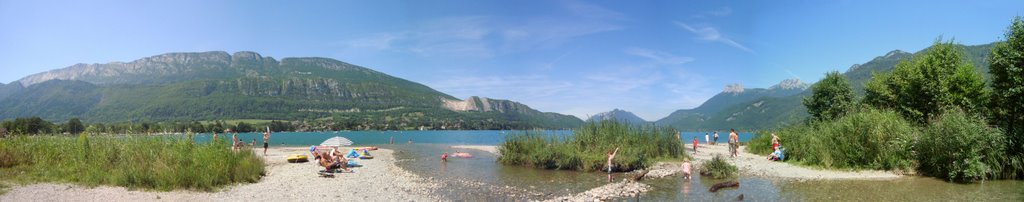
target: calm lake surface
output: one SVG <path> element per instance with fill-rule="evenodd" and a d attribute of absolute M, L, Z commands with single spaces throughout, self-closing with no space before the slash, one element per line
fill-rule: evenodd
<path fill-rule="evenodd" d="M 497 201 L 508 200 L 545 199 L 582 192 L 606 184 L 606 175 L 598 172 L 555 171 L 513 166 L 503 166 L 496 162 L 497 156 L 484 151 L 450 148 L 454 145 L 496 145 L 501 143 L 507 135 L 523 134 L 521 131 L 343 131 L 339 132 L 292 132 L 272 133 L 271 142 L 272 146 L 305 146 L 318 144 L 330 137 L 340 136 L 350 139 L 357 145 L 377 146 L 395 150 L 399 166 L 421 176 L 431 178 L 442 185 L 436 192 L 449 199 L 471 201 Z M 644 181 L 655 189 L 637 197 L 620 200 L 663 201 L 696 200 L 701 201 L 722 201 L 733 200 L 742 193 L 747 201 L 1019 201 L 1024 200 L 1024 181 L 990 181 L 972 184 L 957 184 L 931 178 L 910 177 L 893 180 L 837 180 L 799 181 L 740 176 L 740 188 L 724 189 L 712 194 L 708 190 L 713 184 L 724 181 L 698 177 L 688 181 L 675 177 Z M 470 153 L 475 158 L 450 158 L 446 164 L 439 161 L 439 155 L 444 152 L 453 152 L 457 150 Z M 249 143 L 254 138 L 262 144 L 262 133 L 239 133 L 240 139 Z M 704 132 L 684 132 L 680 135 L 685 141 L 697 137 L 703 143 Z M 570 135 L 572 131 L 530 131 L 536 133 L 560 136 Z M 210 134 L 196 135 L 196 140 L 202 142 L 210 141 Z M 740 133 L 741 142 L 749 140 L 754 134 Z M 720 134 L 719 142 L 726 142 L 727 134 Z M 616 173 L 615 180 L 621 180 L 625 175 Z M 221 134 L 221 138 L 230 139 L 230 135 Z M 393 136 L 395 145 L 387 144 Z"/>

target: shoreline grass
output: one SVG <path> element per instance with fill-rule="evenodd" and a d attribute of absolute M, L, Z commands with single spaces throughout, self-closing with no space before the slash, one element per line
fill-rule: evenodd
<path fill-rule="evenodd" d="M 800 124 L 761 133 L 750 140 L 750 146 L 746 147 L 747 152 L 763 155 L 770 153 L 771 138 L 769 134 L 773 132 L 780 138 L 781 146 L 786 148 L 786 161 L 798 161 L 803 164 L 817 166 L 829 169 L 871 169 L 908 171 L 914 169 L 912 150 L 914 142 L 920 135 L 920 131 L 893 111 L 868 109 L 863 111 L 853 113 L 832 121 L 816 122 L 809 124 Z"/>
<path fill-rule="evenodd" d="M 715 179 L 723 179 L 728 178 L 735 177 L 738 170 L 737 166 L 732 165 L 725 161 L 721 155 L 716 154 L 711 160 L 705 160 L 700 164 L 699 173 L 705 176 L 710 176 Z"/>
<path fill-rule="evenodd" d="M 676 136 L 676 132 L 670 128 L 658 127 L 634 127 L 627 124 L 608 121 L 597 123 L 588 123 L 581 127 L 573 130 L 572 135 L 561 138 L 530 133 L 507 136 L 505 142 L 499 145 L 499 163 L 507 165 L 518 165 L 549 169 L 593 171 L 605 169 L 607 153 L 620 148 L 614 160 L 614 171 L 629 171 L 645 168 L 660 160 L 666 160 L 688 158 L 680 141 Z"/>
<path fill-rule="evenodd" d="M 191 139 L 181 136 L 121 136 L 91 137 L 81 134 L 78 138 L 62 136 L 19 136 L 0 139 L 0 175 L 4 180 L 23 183 L 46 182 L 63 182 L 90 186 L 107 185 L 165 191 L 181 189 L 212 191 L 229 184 L 245 182 L 257 182 L 265 173 L 263 160 L 251 152 L 234 152 L 224 144 L 196 143 Z"/>

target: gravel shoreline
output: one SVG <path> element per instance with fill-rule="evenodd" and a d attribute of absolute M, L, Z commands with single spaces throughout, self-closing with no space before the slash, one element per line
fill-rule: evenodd
<path fill-rule="evenodd" d="M 205 192 L 185 190 L 166 192 L 131 190 L 121 187 L 102 186 L 91 188 L 77 185 L 50 183 L 32 184 L 12 187 L 6 194 L 0 196 L 0 201 L 153 201 L 158 200 L 181 201 L 313 201 L 330 200 L 353 201 L 441 201 L 429 191 L 437 188 L 436 184 L 400 168 L 396 165 L 392 150 L 383 149 L 369 152 L 376 158 L 368 160 L 357 160 L 362 166 L 353 169 L 355 173 L 338 173 L 335 178 L 318 177 L 317 171 L 323 169 L 312 162 L 302 163 L 286 163 L 285 156 L 292 154 L 308 154 L 308 148 L 292 147 L 273 147 L 268 150 L 267 162 L 267 175 L 257 183 L 232 185 L 216 192 Z"/>

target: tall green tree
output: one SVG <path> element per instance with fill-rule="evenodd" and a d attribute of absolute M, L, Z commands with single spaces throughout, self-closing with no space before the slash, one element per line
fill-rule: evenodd
<path fill-rule="evenodd" d="M 996 44 L 988 58 L 990 65 L 992 96 L 990 104 L 991 121 L 1003 129 L 1006 133 L 1008 141 L 1007 152 L 1015 157 L 1009 162 L 1015 165 L 1016 170 L 1010 170 L 1009 176 L 1024 177 L 1024 155 L 1024 22 L 1018 15 L 1012 22 L 1005 34 L 1006 41 Z"/>
<path fill-rule="evenodd" d="M 825 78 L 812 86 L 812 97 L 805 97 L 801 102 L 807 107 L 808 111 L 815 120 L 832 120 L 842 116 L 851 110 L 854 104 L 854 93 L 847 79 L 837 71 L 826 72 Z"/>
<path fill-rule="evenodd" d="M 944 43 L 937 40 L 934 44 L 922 53 L 909 60 L 902 61 L 896 65 L 893 71 L 889 73 L 875 74 L 871 80 L 866 84 L 866 92 L 864 102 L 878 107 L 894 109 L 910 120 L 922 124 L 926 123 L 931 118 L 950 108 L 961 109 L 973 114 L 981 113 L 987 95 L 983 78 L 976 72 L 961 48 L 955 45 L 952 40 Z"/>
<path fill-rule="evenodd" d="M 84 131 L 85 127 L 82 123 L 78 118 L 73 118 L 71 119 L 70 119 L 65 127 L 65 131 L 76 135 Z"/>

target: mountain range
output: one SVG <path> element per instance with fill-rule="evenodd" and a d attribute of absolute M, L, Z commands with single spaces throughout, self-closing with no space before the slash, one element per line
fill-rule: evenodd
<path fill-rule="evenodd" d="M 129 62 L 115 62 L 103 64 L 80 64 L 28 76 L 8 84 L 0 84 L 0 120 L 19 117 L 38 116 L 47 120 L 60 122 L 75 117 L 94 122 L 225 120 L 231 119 L 298 120 L 325 120 L 339 124 L 348 129 L 519 129 L 540 128 L 555 129 L 579 126 L 584 121 L 573 116 L 538 111 L 518 102 L 474 96 L 464 99 L 459 99 L 424 85 L 330 58 L 306 57 L 277 59 L 246 51 L 230 54 L 220 51 L 192 53 L 169 53 L 144 58 Z M 746 88 L 739 84 L 731 84 L 696 108 L 677 110 L 666 117 L 652 122 L 657 125 L 673 127 L 682 131 L 725 130 L 732 128 L 747 130 L 765 129 L 800 122 L 808 116 L 801 100 L 810 94 L 810 85 L 795 79 L 787 79 L 769 88 Z M 861 64 L 854 64 L 844 72 L 856 94 L 863 97 L 863 86 L 873 74 L 891 71 L 896 64 L 923 52 L 911 53 L 895 50 Z M 963 46 L 968 58 L 985 79 L 989 79 L 987 57 L 993 44 Z M 589 117 L 588 121 L 613 120 L 638 124 L 651 123 L 627 111 L 616 109 Z"/>
<path fill-rule="evenodd" d="M 757 88 L 744 88 L 738 84 L 727 85 L 722 92 L 714 96 L 696 108 L 679 110 L 662 119 L 655 121 L 656 125 L 670 126 L 682 131 L 727 130 L 731 128 L 747 130 L 754 130 L 771 128 L 799 122 L 805 119 L 809 116 L 801 102 L 803 98 L 811 94 L 810 88 L 811 84 L 805 84 L 796 79 L 787 79 L 767 89 Z M 858 97 L 864 97 L 864 85 L 871 77 L 872 73 L 883 73 L 890 72 L 899 61 L 909 59 L 927 50 L 927 49 L 914 53 L 910 53 L 899 50 L 891 51 L 862 64 L 855 64 L 842 73 L 848 80 Z M 961 45 L 967 58 L 973 65 L 976 71 L 987 80 L 991 77 L 988 73 L 988 63 L 985 59 L 989 54 L 994 43 L 987 44 L 966 46 Z"/>
<path fill-rule="evenodd" d="M 583 121 L 573 116 L 540 112 L 520 103 L 506 100 L 473 97 L 461 100 L 418 83 L 395 77 L 363 67 L 328 58 L 306 57 L 277 59 L 246 51 L 230 54 L 220 51 L 190 53 L 169 53 L 144 58 L 129 62 L 115 62 L 103 64 L 77 64 L 64 68 L 31 75 L 6 85 L 0 85 L 0 119 L 35 116 L 54 121 L 62 121 L 75 117 L 94 122 L 223 120 L 227 119 L 306 120 L 320 120 L 329 119 L 355 129 L 501 129 L 566 128 L 578 126 Z"/>
<path fill-rule="evenodd" d="M 631 112 L 626 111 L 618 109 L 614 109 L 614 110 L 597 114 L 590 117 L 587 121 L 596 122 L 604 121 L 609 120 L 624 123 L 629 123 L 635 125 L 641 125 L 649 123 L 649 122 L 637 116 Z"/>

